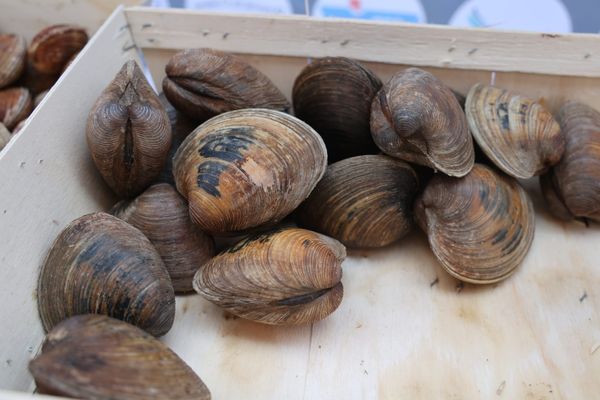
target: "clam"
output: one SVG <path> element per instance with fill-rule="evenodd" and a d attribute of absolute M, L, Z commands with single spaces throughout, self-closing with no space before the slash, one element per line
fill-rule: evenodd
<path fill-rule="evenodd" d="M 382 247 L 399 239 L 408 233 L 413 227 L 412 213 L 413 201 L 418 189 L 418 178 L 414 170 L 405 162 L 382 155 L 365 155 L 350 158 L 331 164 L 309 197 L 300 207 L 297 218 L 300 225 L 317 231 L 337 239 L 346 246 L 354 248 L 367 247 Z"/>
<path fill-rule="evenodd" d="M 142 192 L 160 175 L 171 145 L 171 132 L 168 117 L 158 97 L 153 91 L 136 62 L 132 60 L 127 62 L 97 100 L 91 110 L 88 118 L 86 130 L 88 146 L 95 164 L 105 181 L 114 192 L 121 197 L 132 197 Z"/>
<path fill-rule="evenodd" d="M 175 302 L 173 287 L 162 259 L 148 239 L 137 229 L 119 219 L 105 213 L 94 213 L 78 218 L 65 228 L 54 242 L 40 272 L 37 295 L 39 312 L 44 330 L 49 331 L 65 318 L 80 314 L 103 314 L 129 322 L 156 336 L 164 335 L 170 328 L 174 320 Z"/>
<path fill-rule="evenodd" d="M 164 107 L 170 122 L 172 133 L 172 142 L 165 164 L 157 181 L 168 183 L 175 186 L 175 181 L 173 175 L 173 158 L 176 152 L 183 141 L 199 124 L 188 117 L 184 114 L 176 110 L 168 101 L 163 92 L 159 97 L 161 103 Z"/>
<path fill-rule="evenodd" d="M 117 204 L 112 210 L 112 214 L 140 230 L 152 243 L 162 258 L 169 274 L 176 293 L 193 292 L 192 281 L 195 272 L 214 255 L 215 248 L 213 239 L 201 231 L 190 222 L 187 203 L 170 184 L 163 183 L 152 186 L 132 201 L 124 200 Z"/>
<path fill-rule="evenodd" d="M 7 128 L 6 128 L 4 124 L 0 123 L 0 151 L 7 145 L 11 138 L 11 135 Z"/>
<path fill-rule="evenodd" d="M 451 176 L 464 176 L 470 171 L 474 163 L 474 149 L 464 113 L 453 92 L 432 74 L 417 68 L 409 68 L 396 74 L 383 87 L 373 99 L 370 122 L 371 130 L 375 143 L 384 153 L 403 160 L 432 168 Z"/>
<path fill-rule="evenodd" d="M 30 362 L 29 369 L 34 378 L 39 393 L 85 399 L 109 400 L 183 399 L 206 400 L 210 399 L 210 392 L 202 381 L 187 364 L 164 344 L 136 327 L 118 320 L 98 315 L 82 315 L 72 317 L 62 322 L 49 332 L 38 356 Z"/>
<path fill-rule="evenodd" d="M 21 121 L 28 117 L 32 110 L 33 105 L 31 97 L 28 90 L 24 88 L 19 87 L 0 90 L 0 122 L 4 124 L 7 129 L 11 130 Z"/>
<path fill-rule="evenodd" d="M 165 66 L 166 76 L 163 81 L 163 90 L 166 96 L 176 109 L 186 114 L 192 119 L 202 121 L 219 114 L 237 109 L 252 108 L 265 108 L 288 112 L 290 107 L 289 103 L 277 87 L 263 74 L 238 57 L 224 52 L 210 49 L 190 49 L 176 53 Z"/>
<path fill-rule="evenodd" d="M 174 175 L 178 191 L 188 200 L 191 219 L 204 231 L 216 234 L 226 234 L 243 231 L 266 224 L 273 225 L 292 212 L 310 193 L 325 172 L 327 161 L 326 149 L 320 136 L 305 123 L 294 117 L 278 111 L 262 109 L 246 109 L 225 113 L 211 119 L 200 126 L 187 137 L 176 153 L 174 160 Z"/>
<path fill-rule="evenodd" d="M 426 232 L 432 251 L 445 270 L 458 279 L 473 283 L 493 283 L 506 278 L 514 272 L 524 259 L 531 245 L 534 234 L 534 212 L 532 204 L 526 193 L 516 180 L 497 172 L 486 166 L 476 164 L 471 172 L 461 179 L 438 175 L 433 178 L 415 203 L 415 217 L 420 227 Z"/>
<path fill-rule="evenodd" d="M 566 140 L 566 147 L 562 159 L 545 175 L 540 178 L 543 194 L 550 207 L 552 214 L 564 220 L 580 219 L 600 221 L 600 112 L 584 104 L 576 102 L 567 102 L 561 109 L 558 115 L 560 126 Z"/>
<path fill-rule="evenodd" d="M 48 75 L 59 74 L 72 56 L 80 51 L 87 43 L 88 37 L 84 29 L 70 25 L 54 25 L 41 30 L 32 40 L 28 49 L 28 59 L 30 64 L 35 71 L 39 73 Z"/>
<path fill-rule="evenodd" d="M 266 324 L 287 325 L 310 323 L 323 319 L 334 311 L 341 302 L 343 294 L 341 264 L 346 255 L 344 246 L 332 238 L 307 230 L 295 228 L 289 228 L 249 237 L 213 258 L 198 271 L 194 279 L 194 288 L 205 298 L 236 316 Z"/>
<path fill-rule="evenodd" d="M 57 74 L 43 74 L 38 72 L 28 63 L 21 78 L 18 82 L 19 85 L 27 88 L 34 96 L 39 94 L 50 89 L 61 75 Z"/>
<path fill-rule="evenodd" d="M 550 113 L 538 102 L 505 90 L 480 84 L 475 84 L 468 93 L 465 106 L 465 110 L 470 128 L 477 143 L 490 160 L 499 168 L 506 173 L 516 178 L 526 179 L 541 174 L 560 160 L 565 148 L 565 140 L 558 124 Z"/>
<path fill-rule="evenodd" d="M 329 162 L 334 162 L 357 155 L 378 153 L 378 149 L 375 145 L 372 138 L 369 125 L 371 105 L 372 100 L 383 84 L 374 73 L 356 61 L 341 57 L 327 57 L 314 60 L 304 68 L 294 82 L 293 91 L 293 103 L 296 116 L 310 125 L 322 136 L 327 148 Z"/>
<path fill-rule="evenodd" d="M 25 69 L 26 61 L 26 54 L 27 48 L 25 40 L 22 36 L 11 34 L 0 34 L 0 88 L 3 88 L 15 82 L 21 75 Z"/>

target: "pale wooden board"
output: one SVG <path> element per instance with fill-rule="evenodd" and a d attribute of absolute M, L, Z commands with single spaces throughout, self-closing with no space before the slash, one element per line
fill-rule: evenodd
<path fill-rule="evenodd" d="M 143 0 L 29 0 L 25 1 L 5 0 L 0 0 L 0 33 L 17 33 L 25 36 L 28 42 L 38 32 L 46 26 L 63 23 L 76 24 L 85 28 L 91 37 L 111 13 L 119 4 L 134 5 L 141 4 Z"/>
<path fill-rule="evenodd" d="M 219 48 L 233 52 L 243 49 L 250 54 L 317 57 L 342 55 L 363 60 L 401 64 L 477 70 L 527 72 L 574 76 L 600 77 L 600 36 L 588 34 L 551 35 L 527 32 L 516 32 L 457 28 L 445 26 L 423 25 L 310 18 L 303 16 L 228 15 L 178 10 L 149 10 L 136 7 L 126 10 L 136 42 L 142 47 L 169 49 L 180 49 L 201 46 Z"/>
<path fill-rule="evenodd" d="M 0 200 L 0 280 L 2 287 L 0 291 L 0 335 L 2 342 L 0 349 L 0 388 L 32 390 L 32 380 L 27 371 L 27 363 L 42 342 L 43 334 L 38 316 L 35 294 L 38 270 L 54 238 L 72 220 L 84 214 L 109 207 L 114 200 L 93 167 L 85 139 L 85 123 L 91 106 L 102 90 L 126 60 L 137 57 L 124 15 L 120 10 L 110 20 L 83 52 L 76 63 L 63 75 L 43 102 L 34 112 L 27 126 L 0 153 L 0 182 L 2 182 Z"/>

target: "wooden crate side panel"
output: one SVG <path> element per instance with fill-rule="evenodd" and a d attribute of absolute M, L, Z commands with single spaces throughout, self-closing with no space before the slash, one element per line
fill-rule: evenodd
<path fill-rule="evenodd" d="M 91 37 L 116 7 L 121 4 L 132 5 L 141 4 L 142 0 L 30 0 L 24 1 L 0 0 L 0 33 L 18 33 L 25 36 L 28 42 L 32 39 L 35 34 L 48 25 L 63 23 L 76 24 L 85 28 Z"/>
<path fill-rule="evenodd" d="M 63 228 L 74 219 L 89 212 L 105 209 L 111 205 L 114 199 L 96 171 L 89 155 L 85 137 L 85 125 L 88 113 L 94 101 L 126 60 L 137 57 L 123 12 L 119 9 L 67 72 L 60 79 L 40 107 L 35 110 L 28 124 L 0 154 L 0 179 L 2 190 L 0 202 L 0 279 L 3 288 L 0 292 L 0 336 L 2 340 L 0 351 L 0 388 L 19 390 L 32 390 L 32 379 L 27 370 L 28 361 L 37 351 L 43 337 L 36 301 L 36 286 L 39 267 L 54 239 Z"/>
<path fill-rule="evenodd" d="M 250 54 L 315 57 L 330 56 L 345 56 L 363 60 L 399 64 L 460 69 L 513 72 L 524 72 L 555 75 L 600 77 L 600 36 L 587 34 L 552 35 L 526 32 L 516 32 L 458 28 L 443 26 L 400 24 L 329 19 L 317 19 L 300 16 L 225 15 L 176 10 L 156 10 L 133 7 L 126 11 L 135 39 L 139 46 L 144 48 L 179 49 L 198 47 L 209 47 Z"/>
<path fill-rule="evenodd" d="M 512 90 L 542 101 L 551 111 L 556 113 L 562 104 L 568 100 L 578 100 L 600 110 L 600 79 L 595 78 L 508 72 L 473 71 L 457 69 L 430 67 L 422 67 L 437 76 L 454 89 L 465 95 L 471 86 L 479 82 L 490 84 L 494 82 L 495 86 Z M 295 78 L 309 61 L 306 57 L 272 56 L 249 54 L 238 54 L 252 65 L 267 75 L 280 89 L 290 99 Z M 164 67 L 176 50 L 145 48 L 144 55 L 154 79 L 159 89 L 165 74 Z M 363 62 L 370 68 L 385 82 L 394 74 L 407 66 L 376 62 Z M 198 46 L 204 46 L 203 42 Z"/>

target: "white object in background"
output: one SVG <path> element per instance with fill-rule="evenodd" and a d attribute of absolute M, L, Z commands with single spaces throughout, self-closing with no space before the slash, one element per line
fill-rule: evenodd
<path fill-rule="evenodd" d="M 317 0 L 311 10 L 312 16 L 325 17 L 352 18 L 375 20 L 400 21 L 416 23 L 422 23 L 426 22 L 426 15 L 420 0 Z"/>
<path fill-rule="evenodd" d="M 185 8 L 192 9 L 196 9 L 208 11 L 214 11 L 240 13 L 267 13 L 288 14 L 292 14 L 293 10 L 289 1 L 287 0 L 262 0 L 258 1 L 246 0 L 184 0 Z"/>
<path fill-rule="evenodd" d="M 544 32 L 553 32 L 564 33 L 572 31 L 572 24 L 569 12 L 560 0 L 482 0 L 468 0 L 457 9 L 449 21 L 449 25 L 465 27 L 487 27 L 503 29 L 511 29 Z"/>

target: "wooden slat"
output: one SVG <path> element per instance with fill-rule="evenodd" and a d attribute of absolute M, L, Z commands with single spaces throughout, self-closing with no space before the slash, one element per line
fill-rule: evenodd
<path fill-rule="evenodd" d="M 106 19 L 119 4 L 133 5 L 141 4 L 143 0 L 30 0 L 24 1 L 0 0 L 0 33 L 17 33 L 25 36 L 28 41 L 38 32 L 46 26 L 61 23 L 76 24 L 85 28 L 91 37 Z"/>
<path fill-rule="evenodd" d="M 469 29 L 440 26 L 307 18 L 303 16 L 228 15 L 177 10 L 159 10 L 134 7 L 125 10 L 138 46 L 145 48 L 176 49 L 199 47 L 210 47 L 238 53 L 311 57 L 334 56 L 345 56 L 365 61 L 448 68 L 492 71 L 525 72 L 554 75 L 600 77 L 600 36 L 588 34 L 555 35 L 526 32 L 514 32 L 479 29 Z"/>
<path fill-rule="evenodd" d="M 94 101 L 126 60 L 137 57 L 122 9 L 118 9 L 78 57 L 78 59 L 60 79 L 40 106 L 34 111 L 27 126 L 0 153 L 0 179 L 2 191 L 0 198 L 0 304 L 0 339 L 0 388 L 19 390 L 32 390 L 32 379 L 27 370 L 28 361 L 37 351 L 44 335 L 37 313 L 36 290 L 38 270 L 54 238 L 72 220 L 84 214 L 109 207 L 114 200 L 94 167 L 89 154 L 84 134 L 87 115 Z"/>

